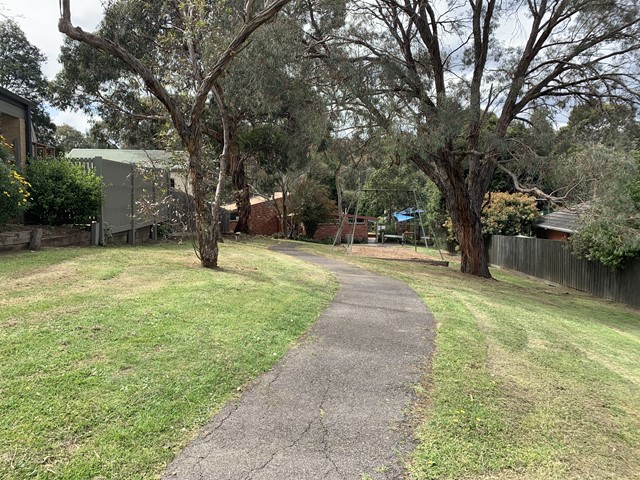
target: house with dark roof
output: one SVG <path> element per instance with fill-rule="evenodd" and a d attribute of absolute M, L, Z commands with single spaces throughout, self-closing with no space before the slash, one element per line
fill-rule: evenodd
<path fill-rule="evenodd" d="M 0 87 L 0 133 L 9 144 L 13 145 L 13 154 L 15 162 L 18 168 L 22 169 L 26 166 L 27 158 L 35 155 L 35 149 L 36 141 L 32 123 L 31 108 L 35 107 L 34 103 L 15 94 L 6 89 Z"/>
<path fill-rule="evenodd" d="M 561 210 L 544 215 L 534 223 L 534 227 L 537 238 L 553 240 L 566 241 L 572 233 L 576 232 L 576 226 L 578 217 L 577 213 L 565 210 Z"/>
<path fill-rule="evenodd" d="M 18 169 L 22 170 L 28 162 L 28 159 L 35 156 L 55 156 L 55 150 L 52 146 L 39 143 L 33 126 L 31 109 L 37 106 L 36 104 L 4 88 L 0 87 L 0 133 L 9 144 L 13 145 L 13 158 Z"/>

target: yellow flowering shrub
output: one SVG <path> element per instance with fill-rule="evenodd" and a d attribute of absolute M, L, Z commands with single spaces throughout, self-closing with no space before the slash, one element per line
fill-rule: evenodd
<path fill-rule="evenodd" d="M 30 197 L 30 185 L 21 174 L 3 161 L 0 160 L 0 226 L 3 226 L 9 220 L 19 215 L 25 211 L 28 205 Z"/>
<path fill-rule="evenodd" d="M 10 162 L 13 155 L 13 145 L 6 141 L 6 139 L 0 134 L 0 160 L 4 161 L 8 163 Z"/>

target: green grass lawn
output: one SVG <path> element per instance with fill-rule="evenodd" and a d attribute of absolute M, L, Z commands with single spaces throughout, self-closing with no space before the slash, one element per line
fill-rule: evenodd
<path fill-rule="evenodd" d="M 426 375 L 423 396 L 417 408 L 419 445 L 408 467 L 414 479 L 640 479 L 640 312 L 572 290 L 499 270 L 491 271 L 497 281 L 466 277 L 457 271 L 458 264 L 448 268 L 347 256 L 343 250 L 316 246 L 305 246 L 317 253 L 337 256 L 376 272 L 396 277 L 412 286 L 432 311 L 438 324 L 437 347 L 432 370 Z"/>
<path fill-rule="evenodd" d="M 167 244 L 116 248 L 74 248 L 0 255 L 0 478 L 126 479 L 157 478 L 164 467 L 207 419 L 252 379 L 275 363 L 312 322 L 335 294 L 336 281 L 325 271 L 283 255 L 267 251 L 264 243 L 231 242 L 221 246 L 221 271 L 201 269 L 190 245 Z"/>

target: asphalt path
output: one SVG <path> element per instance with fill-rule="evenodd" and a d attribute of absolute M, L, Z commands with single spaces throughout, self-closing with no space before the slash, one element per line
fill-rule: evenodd
<path fill-rule="evenodd" d="M 403 459 L 412 448 L 410 417 L 411 404 L 415 401 L 414 388 L 421 380 L 433 352 L 435 330 L 434 321 L 421 300 L 406 284 L 341 262 L 303 253 L 283 244 L 275 249 L 333 271 L 342 285 L 337 296 L 295 348 L 291 349 L 276 366 L 247 388 L 240 398 L 224 407 L 203 429 L 197 438 L 169 465 L 163 478 L 167 480 L 235 480 L 403 479 Z"/>

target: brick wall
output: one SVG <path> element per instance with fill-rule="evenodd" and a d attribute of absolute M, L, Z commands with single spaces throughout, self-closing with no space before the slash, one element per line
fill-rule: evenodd
<path fill-rule="evenodd" d="M 250 233 L 254 235 L 272 235 L 281 232 L 279 216 L 271 201 L 266 201 L 268 202 L 257 203 L 251 206 L 250 225 Z M 237 224 L 237 221 L 230 221 L 229 224 L 228 233 L 233 232 Z M 281 199 L 277 199 L 277 200 L 281 209 Z"/>
<path fill-rule="evenodd" d="M 567 240 L 569 236 L 567 233 L 553 230 L 547 230 L 547 239 L 552 240 L 561 241 L 565 241 Z"/>
<path fill-rule="evenodd" d="M 280 231 L 280 224 L 277 212 L 271 202 L 263 202 L 251 206 L 250 227 L 250 232 L 255 235 L 271 235 Z"/>
<path fill-rule="evenodd" d="M 339 224 L 335 223 L 324 223 L 319 225 L 313 237 L 314 240 L 318 241 L 322 241 L 328 238 L 333 240 L 338 230 Z M 368 237 L 367 223 L 362 224 L 357 224 L 355 231 L 355 239 L 362 241 L 366 241 Z M 346 242 L 346 235 L 351 235 L 353 231 L 353 225 L 344 225 L 342 232 L 342 237 L 341 241 Z"/>

